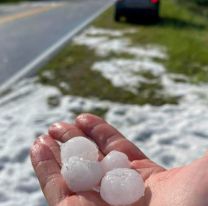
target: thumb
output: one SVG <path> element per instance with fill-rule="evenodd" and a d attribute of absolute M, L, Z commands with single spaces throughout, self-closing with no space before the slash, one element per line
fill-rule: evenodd
<path fill-rule="evenodd" d="M 140 173 L 144 180 L 144 181 L 150 177 L 151 175 L 161 172 L 165 171 L 166 169 L 159 165 L 149 159 L 145 159 L 141 160 L 136 160 L 132 162 L 131 163 L 131 167 L 136 170 Z"/>

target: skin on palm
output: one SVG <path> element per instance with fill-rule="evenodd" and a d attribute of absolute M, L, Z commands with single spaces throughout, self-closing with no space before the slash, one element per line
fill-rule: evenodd
<path fill-rule="evenodd" d="M 61 164 L 60 157 L 60 148 L 56 141 L 64 142 L 76 136 L 85 136 L 96 142 L 100 150 L 100 157 L 107 154 L 113 150 L 117 150 L 127 154 L 127 155 L 131 161 L 131 166 L 140 172 L 145 182 L 145 196 L 132 206 L 208 206 L 208 174 L 207 169 L 208 157 L 204 157 L 185 167 L 177 168 L 170 170 L 166 170 L 150 160 L 132 143 L 126 139 L 115 129 L 100 118 L 89 114 L 83 114 L 78 117 L 75 124 L 60 123 L 52 125 L 49 129 L 49 135 L 43 136 L 36 141 L 31 149 L 31 157 L 32 163 L 44 194 L 50 206 L 103 206 L 108 206 L 100 197 L 98 193 L 94 192 L 86 192 L 78 194 L 75 194 L 68 189 L 60 173 Z"/>
<path fill-rule="evenodd" d="M 205 157 L 200 159 L 185 167 L 177 168 L 158 173 L 154 175 L 149 177 L 146 182 L 146 185 L 150 192 L 148 196 L 152 196 L 148 202 L 147 206 L 158 206 L 156 205 L 165 206 L 175 206 L 173 205 L 182 206 L 204 206 L 208 205 L 208 191 L 207 193 L 208 185 L 208 177 L 206 169 L 205 163 L 207 163 L 207 157 Z"/>

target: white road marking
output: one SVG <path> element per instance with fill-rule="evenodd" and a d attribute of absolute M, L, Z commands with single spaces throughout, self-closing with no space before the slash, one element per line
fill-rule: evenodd
<path fill-rule="evenodd" d="M 28 11 L 25 11 L 17 13 L 18 14 L 4 16 L 0 18 L 0 25 L 3 24 L 10 22 L 11 22 L 21 19 L 32 16 L 45 12 L 50 11 L 48 10 L 56 9 L 56 8 L 64 6 L 63 4 L 59 4 L 55 5 L 51 4 L 53 5 L 49 5 L 42 7 L 38 8 L 34 8 Z"/>

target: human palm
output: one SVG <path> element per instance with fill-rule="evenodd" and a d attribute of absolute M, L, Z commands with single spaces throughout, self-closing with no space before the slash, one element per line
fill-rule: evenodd
<path fill-rule="evenodd" d="M 100 150 L 100 156 L 101 158 L 113 150 L 117 150 L 127 154 L 131 162 L 131 167 L 139 171 L 145 181 L 145 195 L 136 203 L 132 206 L 208 206 L 208 156 L 205 156 L 195 161 L 188 166 L 167 170 L 148 159 L 135 145 L 126 139 L 114 128 L 107 123 L 102 119 L 96 116 L 89 114 L 83 114 L 78 116 L 75 124 L 60 123 L 52 125 L 49 129 L 49 135 L 42 136 L 37 140 L 35 142 L 31 149 L 31 160 L 35 171 L 40 183 L 43 192 L 50 206 L 107 206 L 108 204 L 104 202 L 96 192 L 84 192 L 76 194 L 69 190 L 60 172 L 61 165 L 60 156 L 60 149 L 59 144 L 55 141 L 64 142 L 76 136 L 85 136 L 96 142 Z"/>

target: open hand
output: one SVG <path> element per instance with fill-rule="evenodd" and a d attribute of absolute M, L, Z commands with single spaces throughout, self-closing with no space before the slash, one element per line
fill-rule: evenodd
<path fill-rule="evenodd" d="M 75 194 L 69 190 L 60 172 L 61 168 L 60 153 L 60 149 L 59 144 L 55 141 L 64 142 L 76 136 L 85 136 L 95 141 L 99 148 L 101 156 L 104 156 L 113 150 L 121 151 L 126 154 L 131 162 L 131 167 L 139 171 L 145 181 L 145 196 L 138 201 L 134 206 L 208 206 L 208 154 L 187 166 L 167 170 L 148 159 L 136 146 L 124 137 L 114 128 L 107 123 L 102 119 L 96 116 L 89 114 L 83 114 L 77 117 L 75 124 L 62 123 L 56 123 L 49 128 L 49 135 L 42 136 L 37 140 L 35 142 L 31 149 L 31 160 L 35 171 L 40 183 L 43 192 L 50 206 L 107 206 L 108 204 L 104 202 L 96 192 L 86 192 Z"/>

